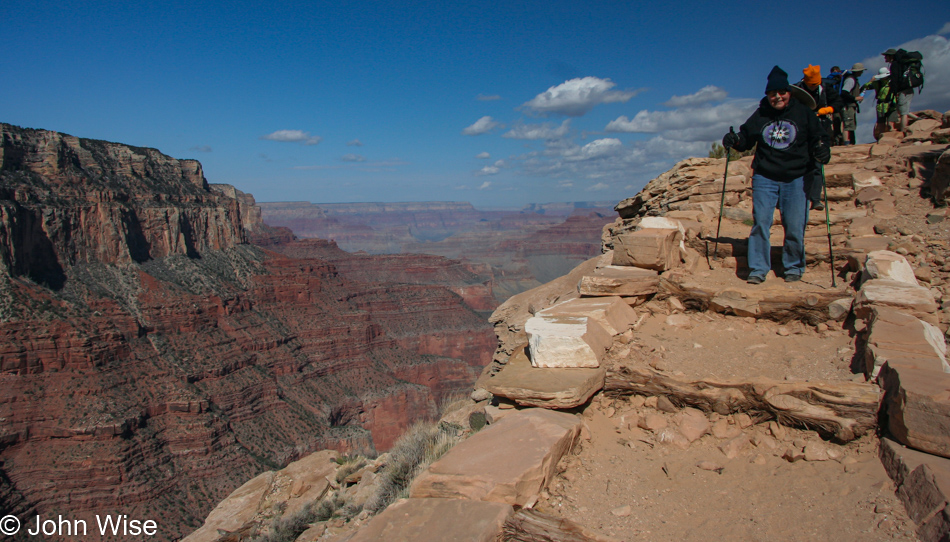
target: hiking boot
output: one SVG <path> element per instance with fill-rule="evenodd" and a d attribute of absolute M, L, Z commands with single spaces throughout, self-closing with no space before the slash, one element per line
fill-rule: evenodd
<path fill-rule="evenodd" d="M 763 277 L 755 275 L 752 275 L 747 278 L 747 283 L 752 284 L 760 284 L 764 282 L 765 281 L 765 277 Z"/>
<path fill-rule="evenodd" d="M 803 275 L 799 274 L 789 274 L 784 277 L 785 282 L 797 282 L 801 280 Z"/>
<path fill-rule="evenodd" d="M 824 204 L 820 201 L 815 201 L 811 203 L 811 209 L 814 210 L 819 211 L 824 210 Z"/>

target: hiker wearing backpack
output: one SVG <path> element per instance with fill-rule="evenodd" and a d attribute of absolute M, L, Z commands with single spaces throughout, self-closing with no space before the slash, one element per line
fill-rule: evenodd
<path fill-rule="evenodd" d="M 804 78 L 795 85 L 810 94 L 816 104 L 815 109 L 821 127 L 826 133 L 828 141 L 832 141 L 833 133 L 832 115 L 835 110 L 829 105 L 827 92 L 822 83 L 820 66 L 810 65 L 803 70 Z M 824 205 L 821 197 L 823 186 L 819 164 L 813 162 L 806 170 L 804 177 L 804 187 L 810 207 L 815 210 L 824 210 Z"/>
<path fill-rule="evenodd" d="M 856 116 L 860 111 L 859 103 L 864 99 L 860 94 L 860 87 L 859 78 L 865 70 L 864 65 L 860 62 L 853 64 L 852 68 L 843 74 L 840 89 L 840 94 L 842 105 L 840 116 L 843 141 L 843 145 L 854 145 L 856 141 L 855 137 L 856 123 Z"/>
<path fill-rule="evenodd" d="M 752 183 L 753 193 L 753 224 L 748 243 L 748 263 L 750 270 L 747 280 L 750 284 L 762 284 L 771 269 L 771 250 L 770 233 L 775 207 L 779 208 L 785 235 L 782 254 L 785 282 L 794 282 L 800 280 L 805 270 L 804 232 L 807 219 L 807 200 L 804 188 L 804 174 L 815 163 L 826 164 L 830 159 L 831 153 L 827 135 L 814 113 L 809 108 L 793 98 L 786 72 L 776 65 L 768 75 L 765 95 L 756 111 L 742 125 L 737 133 L 730 130 L 722 139 L 724 149 L 734 148 L 740 152 L 755 148 Z"/>
<path fill-rule="evenodd" d="M 890 72 L 887 67 L 883 67 L 872 79 L 862 86 L 860 95 L 862 98 L 869 89 L 875 92 L 877 104 L 876 105 L 877 121 L 873 129 L 875 140 L 879 140 L 882 134 L 889 131 L 894 130 L 898 117 L 896 101 L 890 89 Z"/>
<path fill-rule="evenodd" d="M 882 53 L 885 61 L 889 63 L 891 92 L 896 96 L 897 107 L 899 117 L 898 126 L 900 131 L 906 133 L 907 121 L 914 90 L 922 91 L 924 80 L 922 61 L 922 55 L 916 51 L 909 52 L 903 49 L 896 49 L 891 48 Z"/>
<path fill-rule="evenodd" d="M 845 140 L 842 129 L 842 114 L 845 104 L 842 98 L 842 94 L 843 73 L 840 67 L 834 65 L 831 69 L 828 77 L 822 79 L 822 89 L 826 97 L 827 105 L 833 109 L 831 117 L 832 125 L 831 133 L 832 139 L 832 145 L 843 145 Z"/>

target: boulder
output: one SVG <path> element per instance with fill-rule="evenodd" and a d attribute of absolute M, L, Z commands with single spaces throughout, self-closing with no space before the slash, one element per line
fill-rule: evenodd
<path fill-rule="evenodd" d="M 537 368 L 532 366 L 523 349 L 519 349 L 511 357 L 503 369 L 490 378 L 484 378 L 479 384 L 495 395 L 507 398 L 521 405 L 547 408 L 564 409 L 577 407 L 587 402 L 593 394 L 600 390 L 604 384 L 606 371 L 605 367 L 595 368 Z"/>
<path fill-rule="evenodd" d="M 641 296 L 653 294 L 659 291 L 659 276 L 657 271 L 635 267 L 623 266 L 607 266 L 596 270 L 593 274 L 583 276 L 578 285 L 578 290 L 581 296 Z"/>
<path fill-rule="evenodd" d="M 879 187 L 883 184 L 878 174 L 871 171 L 861 170 L 852 173 L 851 179 L 852 187 L 856 193 L 868 188 Z"/>
<path fill-rule="evenodd" d="M 525 329 L 528 339 L 530 357 L 532 365 L 536 367 L 599 367 L 605 353 L 612 343 L 612 335 L 598 322 L 594 318 L 585 316 L 541 315 L 530 318 L 525 324 Z"/>
<path fill-rule="evenodd" d="M 575 415 L 543 409 L 527 409 L 509 414 L 497 423 L 486 428 L 458 444 L 432 465 L 414 481 L 410 489 L 410 498 L 458 498 L 499 502 L 522 507 L 538 497 L 541 490 L 552 476 L 561 457 L 571 449 L 580 432 L 581 420 Z"/>
<path fill-rule="evenodd" d="M 889 432 L 898 441 L 915 449 L 944 457 L 950 457 L 950 374 L 935 370 L 920 367 L 915 364 L 902 362 L 897 359 L 890 359 L 881 369 L 879 379 L 885 391 L 884 408 L 887 414 Z"/>
<path fill-rule="evenodd" d="M 855 197 L 855 202 L 859 205 L 865 205 L 871 202 L 881 200 L 887 198 L 893 198 L 889 193 L 884 191 L 882 187 L 877 186 L 875 187 L 868 187 L 861 190 Z"/>
<path fill-rule="evenodd" d="M 681 265 L 682 261 L 682 246 L 683 234 L 677 229 L 666 229 L 651 228 L 619 234 L 614 239 L 613 265 L 631 266 L 660 271 L 668 270 Z"/>
<path fill-rule="evenodd" d="M 536 315 L 545 318 L 584 316 L 588 317 L 599 323 L 610 335 L 616 335 L 624 332 L 636 322 L 637 316 L 635 311 L 627 304 L 617 297 L 601 297 L 599 298 L 578 298 L 563 302 L 536 313 Z"/>
<path fill-rule="evenodd" d="M 929 137 L 933 131 L 940 128 L 942 123 L 939 121 L 931 119 L 919 119 L 908 126 L 909 138 L 918 139 L 925 139 Z"/>
<path fill-rule="evenodd" d="M 348 542 L 394 541 L 437 542 L 452 540 L 478 542 L 492 542 L 500 539 L 505 522 L 514 512 L 512 506 L 502 503 L 455 499 L 429 498 L 399 499 L 368 522 L 351 537 Z"/>
<path fill-rule="evenodd" d="M 851 237 L 876 236 L 874 229 L 877 222 L 874 218 L 868 217 L 860 217 L 852 220 L 848 227 L 848 232 Z"/>
<path fill-rule="evenodd" d="M 887 279 L 905 283 L 914 286 L 919 286 L 914 273 L 913 269 L 907 261 L 905 257 L 894 252 L 882 250 L 870 252 L 867 256 L 864 267 L 864 279 Z"/>
<path fill-rule="evenodd" d="M 858 318 L 869 319 L 871 308 L 874 305 L 896 308 L 917 316 L 935 312 L 938 306 L 934 299 L 932 292 L 927 288 L 889 279 L 873 279 L 867 281 L 862 285 L 855 298 L 853 307 Z"/>
<path fill-rule="evenodd" d="M 935 169 L 930 181 L 930 187 L 931 197 L 937 205 L 945 205 L 950 197 L 950 150 L 942 152 L 938 160 Z"/>
<path fill-rule="evenodd" d="M 667 217 L 663 217 L 647 216 L 648 217 L 643 217 L 639 225 L 639 229 L 670 229 L 677 230 L 685 236 L 686 234 L 686 229 L 683 225 L 680 220 Z"/>
<path fill-rule="evenodd" d="M 216 506 L 206 519 L 204 525 L 183 539 L 189 542 L 210 542 L 220 539 L 219 531 L 233 532 L 238 531 L 262 515 L 270 517 L 290 517 L 305 506 L 323 497 L 329 486 L 328 477 L 334 474 L 338 465 L 334 461 L 340 454 L 335 451 L 326 450 L 311 454 L 290 464 L 282 470 L 264 472 L 242 485 Z"/>
<path fill-rule="evenodd" d="M 896 493 L 903 503 L 910 517 L 917 525 L 917 538 L 922 542 L 937 542 L 946 539 L 946 533 L 950 532 L 950 465 L 950 460 L 907 448 L 888 438 L 882 438 L 880 445 L 880 458 L 896 489 Z"/>
<path fill-rule="evenodd" d="M 881 367 L 890 360 L 894 360 L 932 370 L 950 373 L 950 366 L 947 361 L 947 349 L 940 330 L 931 324 L 901 311 L 882 306 L 872 307 L 870 320 L 868 325 L 865 351 L 866 373 L 870 379 L 877 377 Z"/>

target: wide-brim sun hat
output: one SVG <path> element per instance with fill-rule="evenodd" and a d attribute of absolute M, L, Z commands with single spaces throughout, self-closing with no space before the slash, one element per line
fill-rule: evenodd
<path fill-rule="evenodd" d="M 875 79 L 880 79 L 885 78 L 890 76 L 890 73 L 888 68 L 886 67 L 882 67 L 879 71 L 879 73 L 872 78 Z"/>
<path fill-rule="evenodd" d="M 861 72 L 865 71 L 865 66 L 860 62 L 858 62 L 852 65 L 850 72 Z"/>

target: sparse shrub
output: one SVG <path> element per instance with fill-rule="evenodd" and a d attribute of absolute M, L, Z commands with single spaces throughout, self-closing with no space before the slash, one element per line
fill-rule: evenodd
<path fill-rule="evenodd" d="M 368 461 L 363 457 L 357 456 L 353 457 L 345 456 L 346 460 L 342 462 L 338 461 L 340 468 L 337 469 L 335 477 L 335 481 L 338 483 L 342 483 L 345 478 L 367 465 Z"/>
<path fill-rule="evenodd" d="M 448 432 L 452 430 L 432 422 L 420 422 L 411 427 L 395 444 L 390 452 L 391 458 L 380 473 L 379 485 L 374 495 L 370 497 L 363 508 L 375 514 L 381 511 L 398 498 L 406 496 L 411 483 L 420 472 L 454 446 L 460 438 Z"/>
<path fill-rule="evenodd" d="M 335 492 L 325 498 L 317 502 L 311 503 L 290 516 L 281 518 L 272 524 L 270 530 L 254 538 L 251 542 L 291 542 L 295 540 L 313 523 L 330 520 L 344 507 L 344 499 Z"/>
<path fill-rule="evenodd" d="M 722 158 L 726 156 L 725 149 L 720 143 L 713 142 L 709 154 L 709 158 Z M 748 156 L 754 154 L 754 148 L 747 151 L 739 152 L 734 149 L 731 149 L 729 154 L 730 160 L 735 160 L 741 157 Z"/>

